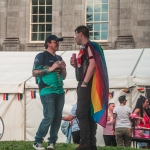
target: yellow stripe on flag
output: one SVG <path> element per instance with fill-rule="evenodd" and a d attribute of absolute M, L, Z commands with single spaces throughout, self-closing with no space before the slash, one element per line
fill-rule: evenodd
<path fill-rule="evenodd" d="M 94 111 L 94 113 L 98 112 L 98 111 L 102 110 L 102 106 L 101 101 L 99 98 L 96 88 L 96 70 L 93 76 L 92 88 L 91 95 L 92 103 Z"/>

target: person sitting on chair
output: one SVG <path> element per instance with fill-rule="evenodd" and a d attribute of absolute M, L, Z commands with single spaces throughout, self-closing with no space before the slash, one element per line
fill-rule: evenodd
<path fill-rule="evenodd" d="M 71 110 L 69 115 L 62 118 L 62 120 L 69 121 L 73 122 L 71 123 L 72 127 L 72 132 L 71 135 L 72 133 L 73 143 L 78 144 L 79 144 L 80 140 L 80 130 L 78 124 L 78 118 L 77 120 L 76 115 L 77 103 L 74 105 L 73 106 Z"/>
<path fill-rule="evenodd" d="M 132 136 L 132 137 L 143 138 L 149 138 L 149 135 L 148 134 L 144 134 L 142 130 L 142 129 L 150 129 L 148 128 L 139 126 L 141 119 L 144 119 L 140 117 L 136 114 L 132 114 L 130 115 L 133 120 L 133 124 L 134 130 Z M 139 130 L 140 128 L 141 130 Z"/>

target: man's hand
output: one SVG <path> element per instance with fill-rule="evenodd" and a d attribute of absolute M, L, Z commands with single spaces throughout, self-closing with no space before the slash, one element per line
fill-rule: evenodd
<path fill-rule="evenodd" d="M 81 87 L 87 87 L 88 83 L 87 83 L 83 81 L 81 85 Z"/>
<path fill-rule="evenodd" d="M 77 64 L 76 60 L 74 60 L 71 56 L 70 63 L 74 68 L 75 68 Z"/>
<path fill-rule="evenodd" d="M 81 87 L 87 87 L 87 85 L 82 84 Z"/>
<path fill-rule="evenodd" d="M 61 64 L 60 61 L 55 62 L 51 67 L 50 66 L 48 70 L 50 71 L 48 72 L 51 72 L 58 68 L 61 68 Z"/>
<path fill-rule="evenodd" d="M 61 64 L 61 69 L 65 69 L 66 68 L 66 64 L 62 59 Z"/>

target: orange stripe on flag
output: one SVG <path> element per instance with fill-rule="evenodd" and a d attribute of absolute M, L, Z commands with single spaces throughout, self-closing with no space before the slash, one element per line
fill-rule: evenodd
<path fill-rule="evenodd" d="M 3 100 L 6 100 L 6 94 L 4 92 L 3 96 Z"/>
<path fill-rule="evenodd" d="M 94 113 L 95 113 L 101 110 L 102 109 L 102 105 L 101 101 L 97 92 L 96 85 L 96 81 L 97 83 L 96 78 L 96 71 L 93 76 L 92 90 L 91 93 L 92 103 L 94 111 Z"/>
<path fill-rule="evenodd" d="M 102 83 L 100 78 L 98 69 L 96 67 L 96 90 L 99 97 L 101 104 L 102 102 Z"/>
<path fill-rule="evenodd" d="M 34 94 L 32 90 L 31 93 L 31 99 L 34 99 Z"/>

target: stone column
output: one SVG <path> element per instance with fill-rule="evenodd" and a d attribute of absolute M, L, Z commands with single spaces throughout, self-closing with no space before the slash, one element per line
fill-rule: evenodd
<path fill-rule="evenodd" d="M 84 25 L 85 23 L 85 5 L 86 0 L 62 0 L 62 36 L 64 37 L 64 41 L 62 42 L 61 49 L 65 49 L 72 50 L 79 49 L 79 46 L 76 45 L 74 39 L 74 31 L 76 27 L 80 25 Z"/>
<path fill-rule="evenodd" d="M 134 40 L 132 36 L 132 29 L 131 25 L 132 13 L 132 5 L 131 0 L 120 0 L 119 3 L 120 7 L 119 10 L 120 8 L 119 17 L 119 35 L 116 42 L 116 49 L 120 49 L 124 48 L 126 49 L 133 48 L 135 47 Z"/>
<path fill-rule="evenodd" d="M 132 13 L 131 17 L 132 15 L 131 24 L 131 28 L 132 36 L 134 37 L 135 49 L 137 46 L 137 35 L 138 37 L 137 30 L 139 32 L 138 28 L 137 27 L 138 13 L 138 5 L 139 1 L 137 1 L 131 0 Z"/>
<path fill-rule="evenodd" d="M 6 21 L 6 39 L 4 40 L 3 47 L 3 51 L 19 51 L 20 49 L 19 32 L 18 27 L 19 29 L 19 6 L 20 0 L 6 0 L 6 8 L 7 12 Z"/>
<path fill-rule="evenodd" d="M 52 12 L 52 24 L 53 22 L 52 33 L 53 33 L 58 36 L 61 37 L 62 35 L 62 28 L 61 30 L 62 22 L 62 0 L 61 1 L 59 0 L 53 0 L 52 3 L 52 9 L 53 7 Z"/>
<path fill-rule="evenodd" d="M 115 49 L 115 45 L 116 37 L 118 37 L 119 33 L 119 26 L 120 20 L 119 22 L 120 16 L 120 0 L 109 0 L 109 40 L 108 38 L 109 43 L 107 42 L 109 45 L 110 46 L 106 46 L 108 47 L 102 45 L 103 43 L 105 44 L 106 42 L 104 43 L 104 41 L 101 45 L 104 47 L 104 49 Z"/>

